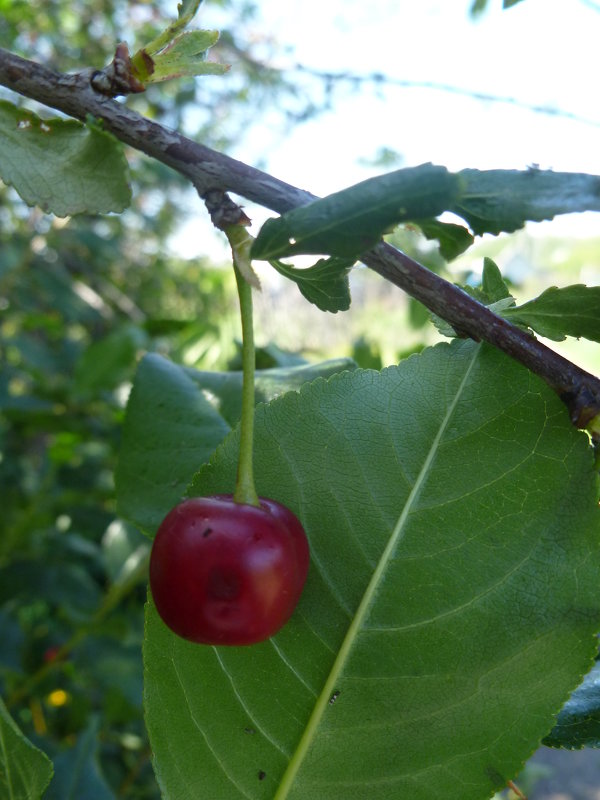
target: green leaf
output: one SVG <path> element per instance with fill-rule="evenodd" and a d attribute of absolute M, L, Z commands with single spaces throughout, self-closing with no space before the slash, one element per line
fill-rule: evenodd
<path fill-rule="evenodd" d="M 527 325 L 540 335 L 556 341 L 564 340 L 566 336 L 581 337 L 600 342 L 600 286 L 589 287 L 582 284 L 578 284 L 561 288 L 551 287 L 544 291 L 540 296 L 517 307 L 505 310 L 502 315 L 511 321 Z"/>
<path fill-rule="evenodd" d="M 94 125 L 85 126 L 75 120 L 53 119 L 43 120 L 31 112 L 0 100 L 0 134 L 2 141 L 0 152 L 0 177 L 6 183 L 12 185 L 26 203 L 61 217 L 81 213 L 100 214 L 122 211 L 130 205 L 131 191 L 128 182 L 128 169 L 121 145 L 111 135 Z"/>
<path fill-rule="evenodd" d="M 550 734 L 543 739 L 545 746 L 573 749 L 579 749 L 583 747 L 600 747 L 600 663 L 597 662 L 593 668 L 586 676 L 582 684 L 576 689 L 560 712 L 555 725 Z"/>
<path fill-rule="evenodd" d="M 255 465 L 258 493 L 279 500 L 300 516 L 311 544 L 311 567 L 305 591 L 290 622 L 272 640 L 247 648 L 197 647 L 172 635 L 149 605 L 145 645 L 145 707 L 158 778 L 165 799 L 191 800 L 197 796 L 273 800 L 387 800 L 391 798 L 483 800 L 513 777 L 553 724 L 554 716 L 594 660 L 600 615 L 600 541 L 597 478 L 587 437 L 573 428 L 563 405 L 549 388 L 510 358 L 487 346 L 457 341 L 430 349 L 380 373 L 359 370 L 316 381 L 257 409 Z M 227 490 L 236 475 L 237 436 L 230 435 L 193 483 L 194 494 Z"/>
<path fill-rule="evenodd" d="M 98 584 L 89 570 L 76 562 L 66 563 L 57 556 L 56 558 L 15 558 L 0 569 L 0 605 L 12 599 L 25 603 L 30 602 L 33 598 L 43 600 L 55 607 L 59 607 L 61 616 L 71 618 L 80 623 L 87 620 L 96 610 L 102 597 Z"/>
<path fill-rule="evenodd" d="M 114 795 L 100 771 L 98 763 L 98 734 L 100 725 L 98 718 L 93 718 L 83 732 L 79 734 L 75 746 L 60 753 L 55 760 L 55 776 L 44 800 L 105 800 L 114 800 Z"/>
<path fill-rule="evenodd" d="M 112 584 L 120 584 L 128 580 L 137 565 L 142 554 L 148 550 L 148 540 L 138 530 L 119 519 L 115 519 L 108 527 L 102 539 L 102 545 L 103 563 Z"/>
<path fill-rule="evenodd" d="M 144 331 L 138 326 L 131 324 L 126 324 L 114 329 L 104 337 L 92 343 L 85 351 L 77 363 L 75 374 L 75 385 L 78 391 L 93 392 L 103 389 L 113 389 L 126 379 L 130 379 L 131 369 L 135 363 L 137 351 L 146 343 L 147 338 Z"/>
<path fill-rule="evenodd" d="M 377 243 L 388 228 L 403 221 L 429 218 L 441 213 L 457 200 L 461 180 L 442 167 L 424 164 L 417 167 L 399 170 L 367 180 L 287 213 L 277 219 L 268 220 L 260 230 L 252 249 L 252 258 L 267 260 L 303 253 L 314 254 L 322 253 L 353 259 Z"/>
<path fill-rule="evenodd" d="M 463 286 L 460 287 L 468 294 L 482 304 L 487 305 L 490 310 L 501 316 L 504 314 L 505 310 L 514 306 L 514 298 L 511 296 L 501 299 L 495 302 L 489 302 L 488 297 L 480 287 Z M 430 318 L 440 334 L 447 337 L 452 338 L 456 337 L 463 338 L 467 338 L 463 332 L 457 332 L 451 324 L 436 314 L 431 313 Z"/>
<path fill-rule="evenodd" d="M 479 302 L 487 306 L 497 314 L 504 315 L 505 311 L 515 306 L 515 301 L 502 277 L 500 270 L 492 259 L 485 257 L 484 261 L 481 286 L 459 285 L 461 289 Z M 435 314 L 431 313 L 430 317 L 439 332 L 444 336 L 452 338 L 458 335 L 454 328 L 445 320 Z"/>
<path fill-rule="evenodd" d="M 469 13 L 474 17 L 479 16 L 486 8 L 488 4 L 488 0 L 473 0 Z"/>
<path fill-rule="evenodd" d="M 178 4 L 177 8 L 178 10 L 178 19 L 183 26 L 187 25 L 196 14 L 203 0 L 182 0 Z"/>
<path fill-rule="evenodd" d="M 424 164 L 418 167 L 398 170 L 363 182 L 267 221 L 262 227 L 252 248 L 252 258 L 267 260 L 303 253 L 310 254 L 322 253 L 345 258 L 355 258 L 378 242 L 384 233 L 397 224 L 410 221 L 421 226 L 427 238 L 438 238 L 443 256 L 449 259 L 464 251 L 472 241 L 471 234 L 461 226 L 429 219 L 449 210 L 460 216 L 469 224 L 474 234 L 512 232 L 524 226 L 525 222 L 552 219 L 555 215 L 592 210 L 600 212 L 600 177 L 581 173 L 561 173 L 537 169 L 480 171 L 469 169 L 453 174 L 439 166 Z"/>
<path fill-rule="evenodd" d="M 320 260 L 310 268 L 298 269 L 274 259 L 269 262 L 279 273 L 297 283 L 299 289 L 303 296 L 321 310 L 335 313 L 348 310 L 351 302 L 348 277 L 355 260 L 346 258 L 332 258 Z"/>
<path fill-rule="evenodd" d="M 257 370 L 255 374 L 255 399 L 257 404 L 267 402 L 289 391 L 300 389 L 304 384 L 320 377 L 326 378 L 343 371 L 355 369 L 356 365 L 351 358 L 339 358 L 313 364 L 279 367 Z M 241 417 L 241 395 L 243 376 L 241 371 L 223 372 L 202 372 L 186 368 L 186 373 L 203 391 L 208 393 L 214 406 L 231 427 L 236 426 Z"/>
<path fill-rule="evenodd" d="M 219 32 L 214 30 L 201 30 L 182 32 L 195 15 L 202 0 L 189 0 L 178 5 L 178 19 L 172 23 L 154 39 L 136 52 L 131 59 L 132 75 L 144 84 L 158 82 L 185 76 L 195 76 L 205 74 L 223 74 L 229 70 L 229 66 L 213 62 L 205 62 L 206 51 L 218 41 Z"/>
<path fill-rule="evenodd" d="M 133 56 L 132 61 L 136 61 L 140 53 L 143 49 L 147 56 L 153 57 L 170 44 L 176 37 L 192 20 L 203 0 L 182 0 L 178 5 L 178 18 L 174 21 L 154 39 L 148 43 L 139 51 Z"/>
<path fill-rule="evenodd" d="M 154 70 L 146 81 L 150 83 L 163 81 L 184 76 L 195 76 L 203 74 L 224 74 L 230 68 L 226 65 L 214 62 L 205 62 L 206 51 L 218 41 L 219 32 L 212 30 L 198 30 L 184 33 L 177 38 L 164 50 L 154 57 Z"/>
<path fill-rule="evenodd" d="M 51 779 L 53 772 L 52 764 L 46 755 L 32 744 L 21 732 L 9 714 L 3 702 L 0 698 L 0 796 L 6 800 L 39 800 Z"/>
<path fill-rule="evenodd" d="M 169 509 L 180 501 L 192 476 L 209 457 L 228 432 L 240 420 L 242 372 L 202 372 L 178 366 L 155 354 L 144 357 L 139 366 L 127 408 L 116 478 L 117 499 L 119 514 L 147 532 L 154 532 Z M 314 365 L 257 370 L 255 380 L 256 402 L 267 401 L 318 376 L 326 376 L 354 366 L 352 359 L 337 359 Z"/>
<path fill-rule="evenodd" d="M 418 225 L 425 237 L 430 240 L 438 240 L 440 253 L 445 260 L 450 261 L 457 257 L 467 250 L 473 244 L 474 238 L 472 235 L 464 226 L 453 223 L 442 222 L 433 218 L 432 220 L 419 220 Z"/>
<path fill-rule="evenodd" d="M 464 187 L 459 200 L 449 208 L 468 222 L 474 234 L 512 232 L 523 227 L 525 221 L 537 221 L 548 220 L 559 214 L 587 211 L 600 211 L 600 177 L 581 173 L 564 173 L 532 168 L 525 171 L 507 170 L 481 171 L 467 168 L 458 173 L 462 180 Z"/>
<path fill-rule="evenodd" d="M 489 304 L 495 303 L 504 299 L 511 298 L 511 295 L 507 285 L 503 278 L 499 268 L 493 260 L 486 257 L 484 261 L 482 276 L 482 284 L 481 288 Z"/>
<path fill-rule="evenodd" d="M 150 354 L 140 362 L 127 408 L 116 478 L 118 512 L 121 516 L 132 521 L 145 532 L 154 531 L 167 511 L 182 499 L 190 475 L 203 464 L 230 429 L 200 388 L 184 370 L 158 355 Z"/>

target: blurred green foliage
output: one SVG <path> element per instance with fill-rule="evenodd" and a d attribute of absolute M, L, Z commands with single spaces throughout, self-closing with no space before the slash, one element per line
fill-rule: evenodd
<path fill-rule="evenodd" d="M 194 202 L 200 214 L 202 206 L 178 175 L 129 151 L 134 199 L 132 207 L 119 217 L 57 219 L 25 206 L 10 188 L 0 187 L 0 528 L 0 690 L 22 731 L 55 761 L 56 772 L 48 796 L 65 798 L 68 785 L 80 797 L 158 797 L 143 720 L 141 651 L 147 546 L 141 535 L 116 517 L 113 480 L 124 407 L 137 361 L 148 349 L 205 369 L 224 368 L 236 354 L 237 311 L 231 270 L 202 260 L 188 261 L 171 257 L 164 244 Z M 0 0 L 0 45 L 64 70 L 108 64 L 119 40 L 138 47 L 176 14 L 176 3 L 51 0 L 27 2 Z M 228 145 L 246 124 L 254 91 L 272 100 L 279 90 L 271 75 L 263 86 L 248 54 L 249 66 L 238 71 L 234 82 L 174 81 L 131 101 L 139 111 L 213 144 Z M 221 8 L 233 26 L 252 13 L 252 3 L 226 1 L 206 4 Z M 85 764 L 86 783 L 73 788 L 69 781 L 75 763 Z M 239 52 L 246 52 L 241 23 Z"/>
<path fill-rule="evenodd" d="M 228 326 L 234 325 L 235 305 L 229 272 L 200 262 L 179 262 L 162 255 L 159 235 L 138 215 L 139 227 L 119 217 L 96 220 L 73 218 L 65 224 L 25 209 L 3 189 L 0 240 L 0 483 L 4 510 L 0 519 L 0 678 L 2 690 L 25 733 L 52 757 L 86 733 L 91 717 L 98 715 L 97 734 L 102 744 L 99 752 L 113 788 L 127 781 L 132 770 L 141 772 L 142 797 L 155 794 L 141 714 L 141 678 L 142 606 L 146 596 L 144 574 L 121 600 L 116 614 L 103 614 L 103 604 L 127 560 L 143 545 L 139 534 L 116 519 L 113 482 L 124 405 L 139 353 L 152 348 L 178 359 L 212 367 L 223 366 L 234 349 Z M 76 647 L 28 690 L 28 682 L 51 664 L 55 649 L 74 639 Z"/>

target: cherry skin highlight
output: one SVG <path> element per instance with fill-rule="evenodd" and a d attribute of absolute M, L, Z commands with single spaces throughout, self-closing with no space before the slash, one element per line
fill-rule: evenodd
<path fill-rule="evenodd" d="M 151 592 L 159 614 L 167 626 L 181 637 L 197 643 L 216 645 L 250 645 L 270 638 L 288 621 L 298 602 L 307 576 L 309 561 L 308 543 L 300 522 L 290 510 L 273 500 L 260 498 L 260 507 L 236 503 L 231 495 L 187 499 L 173 508 L 160 525 L 152 547 L 149 572 Z"/>

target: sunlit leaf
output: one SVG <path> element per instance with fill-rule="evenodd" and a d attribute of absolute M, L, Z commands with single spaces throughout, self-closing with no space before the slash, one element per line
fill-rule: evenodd
<path fill-rule="evenodd" d="M 178 4 L 177 8 L 179 21 L 184 24 L 188 24 L 197 12 L 199 7 L 204 0 L 182 0 Z"/>
<path fill-rule="evenodd" d="M 177 20 L 174 21 L 154 39 L 146 44 L 142 49 L 148 56 L 153 57 L 162 50 L 168 46 L 185 27 L 191 22 L 203 0 L 181 0 L 177 7 L 178 13 Z M 137 52 L 132 59 L 133 62 L 137 59 L 140 51 Z"/>
<path fill-rule="evenodd" d="M 205 61 L 206 51 L 216 43 L 219 37 L 219 31 L 199 30 L 184 33 L 177 37 L 172 44 L 159 54 L 154 57 L 154 70 L 149 78 L 149 82 L 158 82 L 184 76 L 195 76 L 203 74 L 223 74 L 228 71 L 229 67 L 223 64 Z"/>

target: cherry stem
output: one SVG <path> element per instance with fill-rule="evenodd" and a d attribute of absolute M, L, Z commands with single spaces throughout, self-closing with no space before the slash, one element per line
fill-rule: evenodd
<path fill-rule="evenodd" d="M 255 404 L 254 381 L 255 367 L 255 352 L 253 322 L 252 288 L 240 271 L 236 263 L 235 252 L 235 243 L 231 234 L 232 229 L 240 226 L 233 226 L 226 231 L 234 252 L 234 268 L 240 307 L 242 331 L 242 403 L 240 429 L 240 444 L 236 484 L 233 497 L 235 502 L 250 505 L 259 506 L 259 500 L 255 486 L 253 468 L 254 406 Z"/>

